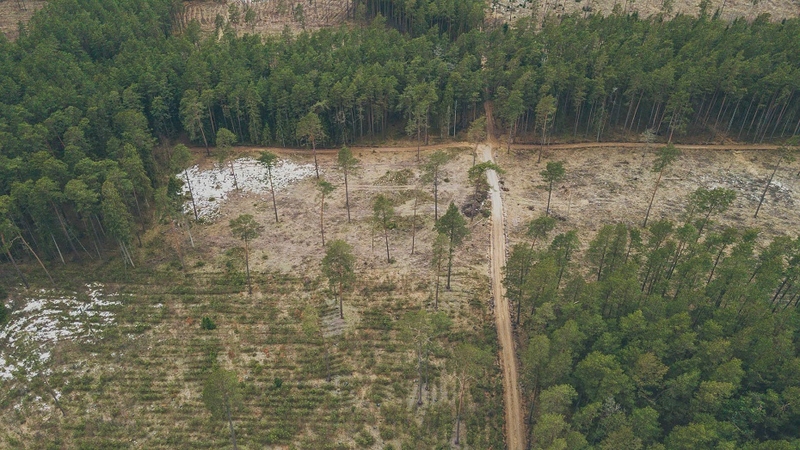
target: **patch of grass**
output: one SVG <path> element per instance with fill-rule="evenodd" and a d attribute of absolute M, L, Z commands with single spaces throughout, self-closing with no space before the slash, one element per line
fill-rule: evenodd
<path fill-rule="evenodd" d="M 375 184 L 382 185 L 408 185 L 414 177 L 414 173 L 411 169 L 405 168 L 407 169 L 403 169 L 395 171 L 388 171 L 383 175 L 375 181 Z"/>

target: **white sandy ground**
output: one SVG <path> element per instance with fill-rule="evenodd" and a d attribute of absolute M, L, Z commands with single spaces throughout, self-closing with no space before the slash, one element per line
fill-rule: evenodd
<path fill-rule="evenodd" d="M 188 175 L 196 205 L 199 218 L 213 220 L 219 213 L 219 205 L 227 198 L 230 193 L 235 191 L 234 179 L 230 167 L 230 163 L 226 163 L 223 167 L 218 166 L 208 170 L 201 170 L 196 165 L 187 169 L 177 176 L 185 182 Z M 251 158 L 241 158 L 233 161 L 236 178 L 239 187 L 242 191 L 260 194 L 266 194 L 270 191 L 266 168 L 256 160 Z M 310 164 L 297 164 L 290 161 L 283 160 L 278 162 L 272 170 L 272 179 L 276 192 L 292 183 L 314 175 L 314 166 Z M 193 214 L 191 200 L 184 203 L 184 213 Z M 189 198 L 189 185 L 184 182 L 183 193 Z"/>
<path fill-rule="evenodd" d="M 118 295 L 104 292 L 102 283 L 86 284 L 85 296 L 74 293 L 65 293 L 61 291 L 42 289 L 36 292 L 36 296 L 17 300 L 21 307 L 12 313 L 9 322 L 0 332 L 0 380 L 10 380 L 17 376 L 31 379 L 38 375 L 40 370 L 47 372 L 46 365 L 51 356 L 52 349 L 58 342 L 67 340 L 80 341 L 91 340 L 99 330 L 113 324 L 115 320 L 114 314 L 110 309 L 122 303 L 113 299 Z"/>

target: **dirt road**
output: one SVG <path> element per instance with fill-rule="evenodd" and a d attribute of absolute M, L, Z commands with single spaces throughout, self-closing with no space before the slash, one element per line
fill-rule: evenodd
<path fill-rule="evenodd" d="M 543 149 L 546 151 L 551 150 L 567 150 L 578 149 L 601 148 L 634 148 L 638 149 L 645 148 L 648 144 L 635 142 L 586 142 L 582 143 L 566 143 L 545 145 Z M 779 148 L 779 145 L 761 144 L 674 144 L 675 148 L 689 150 L 774 150 Z M 511 149 L 539 150 L 541 145 L 531 144 L 512 144 Z M 649 148 L 656 149 L 662 147 L 667 144 L 659 143 L 652 143 Z"/>
<path fill-rule="evenodd" d="M 620 148 L 643 149 L 648 144 L 632 142 L 584 142 L 586 143 L 551 144 L 544 147 L 544 151 L 551 151 L 598 148 Z M 676 144 L 675 148 L 687 150 L 776 150 L 780 146 L 765 144 Z M 256 155 L 263 151 L 269 151 L 282 156 L 296 155 L 311 156 L 313 152 L 309 149 L 286 147 L 267 147 L 237 146 L 232 149 L 238 155 Z M 406 146 L 379 147 L 373 146 L 350 146 L 354 153 L 362 152 L 383 153 L 408 153 L 417 151 L 416 145 Z M 472 148 L 474 143 L 458 141 L 423 146 L 419 149 L 424 154 L 436 150 L 464 147 Z M 541 146 L 533 144 L 512 144 L 512 150 L 539 150 Z M 317 156 L 334 156 L 338 153 L 339 149 L 317 149 Z M 204 147 L 195 146 L 190 148 L 194 154 L 201 158 L 207 153 Z M 500 143 L 491 135 L 487 140 L 498 147 Z M 654 150 L 665 144 L 655 143 L 649 146 Z"/>
<path fill-rule="evenodd" d="M 515 348 L 511 326 L 510 313 L 505 297 L 505 290 L 502 283 L 502 269 L 506 264 L 503 208 L 498 177 L 495 171 L 488 171 L 487 176 L 491 189 L 492 215 L 491 244 L 491 273 L 496 325 L 500 347 L 500 359 L 503 377 L 506 435 L 506 442 L 508 450 L 520 450 L 524 448 L 525 442 Z M 493 161 L 491 145 L 482 144 L 478 149 L 483 161 Z"/>

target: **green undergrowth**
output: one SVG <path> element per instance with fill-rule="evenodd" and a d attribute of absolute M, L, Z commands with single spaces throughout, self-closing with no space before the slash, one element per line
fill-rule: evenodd
<path fill-rule="evenodd" d="M 0 447 L 51 448 L 223 448 L 230 445 L 227 423 L 212 418 L 202 400 L 203 385 L 215 365 L 236 372 L 243 399 L 232 415 L 239 448 L 437 448 L 452 442 L 458 396 L 454 379 L 447 371 L 447 361 L 456 343 L 466 341 L 495 353 L 496 333 L 480 298 L 488 298 L 486 276 L 465 277 L 464 283 L 477 286 L 442 294 L 439 310 L 450 319 L 448 329 L 432 338 L 424 373 L 422 405 L 417 405 L 418 364 L 410 344 L 402 338 L 401 318 L 424 305 L 433 313 L 428 284 L 407 282 L 400 275 L 364 275 L 345 300 L 345 322 L 338 321 L 338 307 L 324 283 L 278 273 L 255 274 L 255 296 L 245 295 L 234 270 L 181 276 L 180 272 L 128 268 L 126 272 L 112 274 L 104 289 L 118 293 L 114 324 L 92 342 L 59 342 L 52 350 L 49 376 L 7 381 L 0 402 Z M 462 438 L 473 448 L 486 448 L 502 440 L 502 391 L 498 367 L 493 363 L 470 388 L 462 421 Z M 63 415 L 52 400 L 51 390 L 58 398 Z M 78 279 L 78 274 L 61 274 L 57 278 Z M 202 327 L 204 317 L 217 328 Z M 13 292 L 11 297 L 24 298 L 24 292 Z"/>

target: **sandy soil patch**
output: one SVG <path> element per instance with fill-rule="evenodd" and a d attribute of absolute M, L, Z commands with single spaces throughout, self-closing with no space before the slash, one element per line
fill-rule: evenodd
<path fill-rule="evenodd" d="M 255 159 L 249 158 L 240 158 L 221 166 L 217 166 L 203 170 L 199 165 L 195 165 L 178 174 L 178 179 L 190 181 L 183 184 L 183 193 L 188 197 L 193 197 L 199 218 L 210 219 L 219 214 L 220 205 L 227 200 L 232 193 L 251 193 L 263 196 L 270 192 L 270 187 L 267 169 Z M 291 161 L 282 160 L 272 170 L 272 182 L 276 193 L 281 191 L 291 184 L 295 182 L 314 175 L 314 166 L 309 164 L 297 164 Z M 193 214 L 193 205 L 190 199 L 184 203 L 184 213 Z"/>
<path fill-rule="evenodd" d="M 433 225 L 434 207 L 431 183 L 421 181 L 421 172 L 417 165 L 415 152 L 388 153 L 356 148 L 353 153 L 361 162 L 361 167 L 349 178 L 351 213 L 351 222 L 347 221 L 343 173 L 336 167 L 334 152 L 318 154 L 321 177 L 337 187 L 325 200 L 324 221 L 326 242 L 342 238 L 353 246 L 361 270 L 377 270 L 376 274 L 409 271 L 428 274 L 430 250 L 434 236 Z M 266 230 L 252 244 L 251 268 L 255 270 L 309 273 L 317 273 L 324 252 L 320 230 L 320 197 L 315 176 L 307 176 L 276 193 L 279 221 L 275 224 L 270 193 L 244 190 L 229 196 L 223 201 L 218 201 L 218 213 L 196 229 L 196 247 L 200 253 L 199 257 L 211 261 L 224 250 L 243 245 L 229 232 L 229 221 L 243 213 L 253 214 Z M 467 171 L 472 163 L 472 148 L 455 147 L 448 150 L 454 157 L 445 167 L 447 174 L 439 192 L 439 211 L 442 215 L 451 200 L 460 207 L 472 190 L 467 181 Z M 476 218 L 470 224 L 474 234 L 461 249 L 466 265 L 486 265 L 488 252 L 488 219 Z M 395 228 L 389 231 L 389 246 L 393 264 L 387 264 L 384 237 L 372 222 L 372 202 L 378 194 L 388 195 L 393 201 L 395 209 Z M 313 174 L 313 158 L 310 151 L 282 155 L 282 165 L 289 167 L 310 167 Z M 416 234 L 412 232 L 414 195 L 418 196 Z M 432 150 L 423 150 L 422 157 L 426 158 Z M 412 236 L 414 241 L 414 255 L 411 254 Z"/>
<path fill-rule="evenodd" d="M 621 222 L 633 225 L 641 225 L 657 175 L 650 170 L 655 156 L 656 146 L 648 150 L 643 145 L 640 149 L 621 148 L 563 149 L 546 151 L 541 163 L 536 165 L 536 150 L 513 150 L 510 156 L 504 150 L 498 153 L 499 164 L 508 171 L 504 177 L 507 226 L 513 241 L 521 239 L 527 221 L 544 213 L 547 199 L 546 187 L 539 172 L 544 170 L 547 161 L 565 161 L 566 179 L 554 186 L 551 210 L 560 219 L 557 232 L 578 228 L 582 241 L 585 245 L 603 225 Z M 760 228 L 765 238 L 780 235 L 796 236 L 798 216 L 795 206 L 800 190 L 800 179 L 796 176 L 798 169 L 796 162 L 781 168 L 777 173 L 757 219 L 752 218 L 759 199 L 777 157 L 777 150 L 699 150 L 683 149 L 681 157 L 666 171 L 654 202 L 651 220 L 666 218 L 677 221 L 684 210 L 689 196 L 695 189 L 721 187 L 734 190 L 738 196 L 729 211 L 715 218 L 719 225 Z"/>

